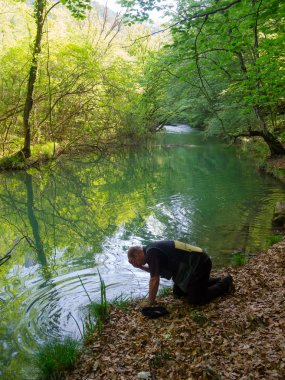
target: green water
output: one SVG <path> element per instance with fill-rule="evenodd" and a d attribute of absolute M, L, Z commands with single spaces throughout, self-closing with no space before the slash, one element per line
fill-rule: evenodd
<path fill-rule="evenodd" d="M 266 248 L 271 234 L 271 219 L 276 202 L 284 198 L 284 187 L 271 178 L 259 175 L 248 161 L 238 159 L 238 150 L 212 140 L 204 141 L 200 133 L 182 126 L 168 129 L 168 133 L 162 133 L 144 147 L 136 150 L 128 150 L 101 160 L 91 157 L 69 160 L 60 160 L 52 168 L 0 175 L 0 257 L 11 250 L 11 258 L 0 267 L 0 379 L 9 380 L 33 379 L 33 374 L 29 369 L 30 361 L 29 356 L 50 337 L 69 335 L 80 336 L 75 319 L 80 326 L 84 307 L 89 299 L 80 283 L 81 279 L 92 299 L 97 300 L 100 292 L 98 274 L 98 268 L 107 285 L 112 284 L 108 289 L 108 299 L 123 293 L 128 295 L 147 294 L 148 275 L 129 266 L 126 259 L 126 250 L 129 245 L 146 243 L 155 239 L 177 239 L 203 247 L 212 256 L 214 267 L 221 267 L 231 263 L 233 251 L 242 251 L 249 255 Z"/>

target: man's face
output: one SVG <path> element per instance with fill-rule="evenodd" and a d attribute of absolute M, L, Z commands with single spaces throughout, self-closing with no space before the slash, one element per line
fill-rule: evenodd
<path fill-rule="evenodd" d="M 129 263 L 135 267 L 141 267 L 144 263 L 143 256 L 141 252 L 139 251 L 137 251 L 134 257 L 133 257 L 129 259 Z"/>

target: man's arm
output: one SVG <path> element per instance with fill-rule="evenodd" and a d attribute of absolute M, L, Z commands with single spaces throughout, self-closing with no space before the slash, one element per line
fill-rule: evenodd
<path fill-rule="evenodd" d="M 156 277 L 151 277 L 149 281 L 149 300 L 150 304 L 154 303 L 156 298 L 157 293 L 160 281 L 160 277 L 158 276 L 154 276 Z"/>

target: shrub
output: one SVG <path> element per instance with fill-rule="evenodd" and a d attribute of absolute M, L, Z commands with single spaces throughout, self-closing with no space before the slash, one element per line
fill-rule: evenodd
<path fill-rule="evenodd" d="M 18 169 L 22 169 L 25 167 L 25 163 L 19 156 L 15 155 L 13 156 L 8 156 L 1 159 L 0 160 L 0 170 L 7 170 Z"/>

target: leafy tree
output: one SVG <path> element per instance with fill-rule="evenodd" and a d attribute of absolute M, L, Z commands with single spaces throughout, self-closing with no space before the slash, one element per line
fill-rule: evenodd
<path fill-rule="evenodd" d="M 44 158 L 46 154 L 55 156 L 65 151 L 94 150 L 104 151 L 107 144 L 111 146 L 128 143 L 131 138 L 132 144 L 146 132 L 140 114 L 140 100 L 142 96 L 141 80 L 148 51 L 157 48 L 150 42 L 142 39 L 139 50 L 136 45 L 130 46 L 130 35 L 142 36 L 143 28 L 135 25 L 121 30 L 122 25 L 119 17 L 103 9 L 93 8 L 84 20 L 75 20 L 64 7 L 53 7 L 49 12 L 45 22 L 40 54 L 36 56 L 37 60 L 37 74 L 33 90 L 33 102 L 29 120 L 33 127 L 30 131 L 31 148 L 33 154 L 37 151 Z M 0 114 L 2 149 L 2 155 L 14 154 L 22 145 L 22 115 L 26 101 L 25 83 L 29 73 L 30 54 L 29 49 L 30 34 L 34 33 L 34 21 L 29 15 L 29 6 L 24 6 L 21 13 L 19 3 L 10 3 L 10 12 L 0 18 L 7 22 L 4 34 L 5 49 L 0 53 L 0 86 L 2 93 L 0 100 Z"/>
<path fill-rule="evenodd" d="M 39 56 L 42 49 L 42 40 L 44 24 L 50 10 L 60 3 L 60 1 L 54 3 L 51 7 L 47 9 L 47 0 L 36 0 L 34 3 L 34 17 L 36 24 L 36 35 L 32 51 L 31 65 L 29 71 L 27 89 L 26 98 L 24 106 L 23 122 L 24 130 L 24 145 L 21 151 L 25 158 L 31 157 L 31 122 L 30 118 L 34 100 L 33 99 L 35 83 L 37 78 Z M 80 19 L 84 18 L 86 9 L 90 8 L 90 0 L 62 0 L 61 2 L 69 9 L 74 17 Z"/>
<path fill-rule="evenodd" d="M 181 96 L 187 96 L 188 102 L 178 98 L 178 103 L 184 104 L 184 110 L 189 109 L 189 121 L 192 116 L 211 133 L 219 133 L 227 137 L 236 138 L 241 136 L 262 138 L 269 148 L 271 156 L 281 155 L 285 153 L 280 137 L 284 131 L 284 101 L 282 91 L 285 82 L 283 56 L 280 46 L 284 44 L 284 5 L 277 0 L 266 2 L 262 0 L 244 0 L 224 1 L 204 0 L 199 2 L 192 0 L 181 0 L 172 16 L 171 25 L 161 31 L 171 30 L 173 42 L 167 46 L 168 56 L 165 62 L 165 68 L 170 74 L 169 86 L 173 84 L 173 77 L 181 81 Z M 161 1 L 145 1 L 139 0 L 125 1 L 120 2 L 129 9 L 128 15 L 130 22 L 147 20 L 149 10 L 158 7 L 163 8 Z M 175 108 L 177 104 L 176 89 L 172 97 Z M 198 116 L 202 111 L 204 116 Z"/>

